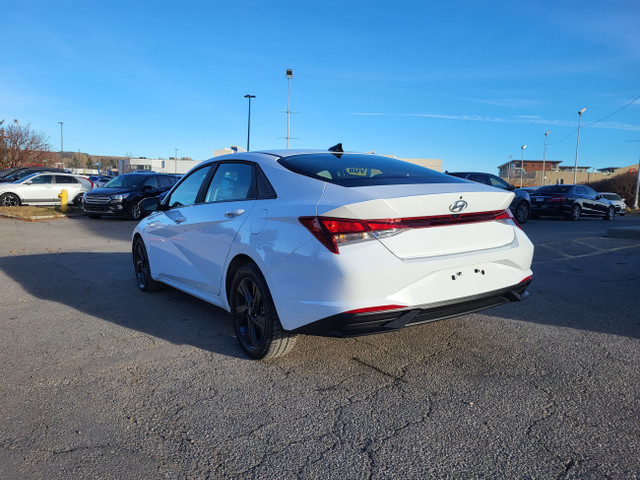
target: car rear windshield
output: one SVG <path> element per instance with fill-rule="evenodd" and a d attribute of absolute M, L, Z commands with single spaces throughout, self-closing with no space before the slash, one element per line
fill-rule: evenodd
<path fill-rule="evenodd" d="M 309 177 L 347 187 L 402 184 L 439 183 L 462 183 L 466 181 L 455 177 L 449 176 L 421 166 L 392 158 L 363 154 L 320 153 L 314 154 L 295 155 L 278 159 L 279 163 L 291 171 Z"/>
<path fill-rule="evenodd" d="M 538 188 L 535 192 L 535 194 L 556 193 L 567 193 L 571 190 L 572 186 L 568 185 L 548 185 L 550 186 L 545 186 Z"/>

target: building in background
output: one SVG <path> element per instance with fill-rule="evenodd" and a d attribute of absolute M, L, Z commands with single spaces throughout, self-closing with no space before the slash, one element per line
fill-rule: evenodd
<path fill-rule="evenodd" d="M 513 160 L 498 166 L 499 176 L 503 179 L 514 185 L 519 187 L 521 178 L 523 187 L 545 185 L 562 183 L 567 184 L 573 183 L 574 166 L 561 166 L 562 161 L 547 160 L 545 163 L 544 183 L 542 177 L 542 168 L 543 162 L 540 160 Z M 616 175 L 628 172 L 632 170 L 635 171 L 636 165 L 626 167 L 609 167 L 597 170 L 589 166 L 578 166 L 576 176 L 576 182 L 582 184 L 601 180 Z"/>

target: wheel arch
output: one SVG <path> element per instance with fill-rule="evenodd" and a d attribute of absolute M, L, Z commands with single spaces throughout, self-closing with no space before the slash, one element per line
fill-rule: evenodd
<path fill-rule="evenodd" d="M 227 268 L 226 273 L 224 287 L 225 285 L 225 297 L 228 305 L 230 305 L 230 295 L 231 285 L 236 272 L 238 271 L 241 266 L 248 263 L 252 263 L 256 265 L 264 277 L 264 273 L 258 264 L 248 255 L 243 253 L 239 253 L 231 260 Z"/>
<path fill-rule="evenodd" d="M 20 205 L 24 204 L 24 202 L 22 198 L 19 194 L 12 191 L 6 191 L 1 193 L 0 192 L 0 197 L 2 197 L 6 195 L 12 195 L 18 198 L 19 204 Z"/>

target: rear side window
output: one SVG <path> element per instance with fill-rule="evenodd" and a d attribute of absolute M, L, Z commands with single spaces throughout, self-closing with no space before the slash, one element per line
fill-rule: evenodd
<path fill-rule="evenodd" d="M 483 183 L 489 185 L 489 181 L 486 175 L 476 174 L 470 174 L 467 178 L 470 180 L 480 183 Z"/>
<path fill-rule="evenodd" d="M 320 153 L 316 154 L 295 155 L 278 159 L 278 162 L 290 171 L 313 178 L 335 184 L 348 187 L 403 184 L 440 183 L 464 183 L 463 180 L 417 165 L 392 158 L 373 155 Z"/>
<path fill-rule="evenodd" d="M 55 175 L 55 183 L 60 184 L 72 184 L 79 183 L 79 181 L 72 177 L 68 176 Z"/>

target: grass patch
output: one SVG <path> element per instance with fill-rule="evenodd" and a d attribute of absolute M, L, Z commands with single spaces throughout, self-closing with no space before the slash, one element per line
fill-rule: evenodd
<path fill-rule="evenodd" d="M 0 216 L 12 218 L 25 221 L 49 220 L 53 219 L 66 218 L 70 216 L 76 216 L 82 213 L 82 209 L 75 207 L 68 207 L 65 211 L 61 211 L 57 206 L 45 206 L 41 207 L 37 206 L 21 206 L 17 207 L 0 207 Z"/>

